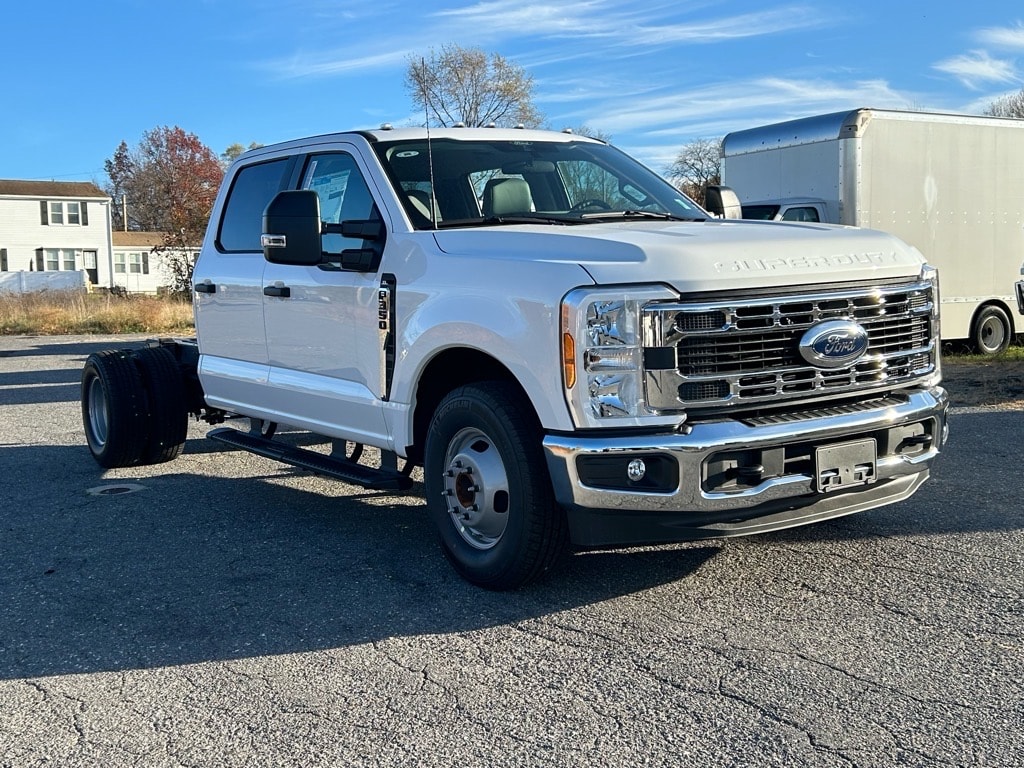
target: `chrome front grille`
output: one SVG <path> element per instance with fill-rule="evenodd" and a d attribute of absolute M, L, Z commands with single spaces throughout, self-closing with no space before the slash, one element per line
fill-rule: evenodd
<path fill-rule="evenodd" d="M 922 281 L 911 284 L 847 289 L 760 298 L 737 297 L 706 302 L 650 305 L 644 312 L 644 353 L 648 407 L 660 411 L 754 404 L 819 396 L 842 395 L 908 383 L 935 371 L 937 324 L 932 282 Z M 866 329 L 869 341 L 866 353 L 850 367 L 825 369 L 810 364 L 799 354 L 799 340 L 810 327 L 827 320 L 852 320 Z"/>

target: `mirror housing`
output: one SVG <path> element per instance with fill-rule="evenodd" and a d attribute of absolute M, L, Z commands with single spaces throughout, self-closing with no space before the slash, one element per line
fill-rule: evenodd
<path fill-rule="evenodd" d="M 383 238 L 384 234 L 383 220 L 379 219 L 357 220 L 351 220 L 343 221 L 338 225 L 325 224 L 324 233 L 331 230 L 328 228 L 338 227 L 337 231 L 343 236 L 368 240 L 379 240 Z"/>
<path fill-rule="evenodd" d="M 705 208 L 719 218 L 730 219 L 738 219 L 742 218 L 741 204 L 734 190 L 728 186 L 718 185 L 711 185 L 706 188 Z"/>
<path fill-rule="evenodd" d="M 261 239 L 265 260 L 274 263 L 312 266 L 322 262 L 320 206 L 318 194 L 312 190 L 291 190 L 279 192 L 267 206 L 263 214 L 263 226 Z"/>

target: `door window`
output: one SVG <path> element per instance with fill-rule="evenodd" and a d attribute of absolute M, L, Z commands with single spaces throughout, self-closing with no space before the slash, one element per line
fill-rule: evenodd
<path fill-rule="evenodd" d="M 352 156 L 344 153 L 333 153 L 312 156 L 309 160 L 303 179 L 303 188 L 317 191 L 320 201 L 320 214 L 323 222 L 337 224 L 343 221 L 372 219 L 379 218 L 371 195 L 365 181 Z M 348 238 L 334 233 L 323 235 L 323 250 L 329 253 L 338 253 L 345 248 L 362 248 L 362 239 Z"/>

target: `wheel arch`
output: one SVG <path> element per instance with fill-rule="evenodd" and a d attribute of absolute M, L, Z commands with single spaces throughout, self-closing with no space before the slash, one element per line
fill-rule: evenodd
<path fill-rule="evenodd" d="M 406 457 L 415 464 L 423 464 L 426 435 L 432 417 L 444 396 L 459 386 L 484 381 L 508 381 L 522 392 L 525 400 L 531 404 L 532 416 L 539 421 L 539 417 L 525 389 L 509 368 L 492 356 L 482 351 L 470 348 L 461 347 L 442 350 L 429 361 L 422 371 L 415 390 L 415 403 L 412 416 L 412 444 L 406 447 Z"/>

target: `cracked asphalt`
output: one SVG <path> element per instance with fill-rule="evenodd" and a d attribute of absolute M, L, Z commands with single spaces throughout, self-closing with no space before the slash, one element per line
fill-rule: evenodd
<path fill-rule="evenodd" d="M 523 766 L 1020 766 L 1024 761 L 1024 504 L 1021 499 L 1024 410 L 960 409 L 951 415 L 952 439 L 931 481 L 908 502 L 815 526 L 752 538 L 577 554 L 551 576 L 519 593 L 493 594 L 461 582 L 441 556 L 419 497 L 373 495 L 204 440 L 205 425 L 193 423 L 184 455 L 159 467 L 103 471 L 90 458 L 80 424 L 79 373 L 87 353 L 127 342 L 93 337 L 0 337 L 0 766 Z"/>

